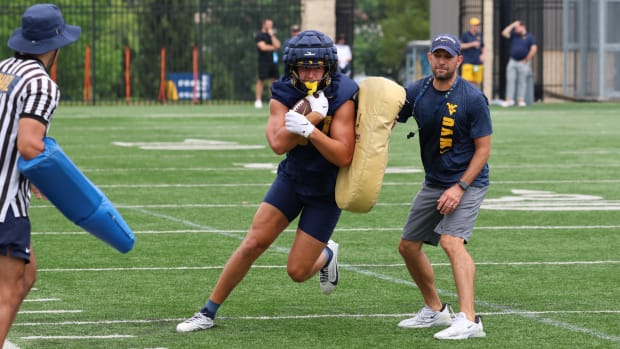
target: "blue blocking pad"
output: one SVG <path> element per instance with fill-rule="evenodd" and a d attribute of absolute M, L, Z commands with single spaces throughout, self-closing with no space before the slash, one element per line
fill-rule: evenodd
<path fill-rule="evenodd" d="M 36 157 L 28 161 L 19 156 L 18 169 L 25 176 L 40 190 L 57 209 L 71 221 L 91 234 L 105 242 L 123 254 L 134 248 L 135 236 L 120 214 L 109 200 L 71 161 L 57 144 L 53 138 L 44 137 L 45 150 Z"/>

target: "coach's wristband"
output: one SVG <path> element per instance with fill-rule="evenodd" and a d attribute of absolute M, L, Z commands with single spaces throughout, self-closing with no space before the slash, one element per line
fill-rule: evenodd
<path fill-rule="evenodd" d="M 468 189 L 469 185 L 470 184 L 468 184 L 464 181 L 459 179 L 458 184 L 463 191 L 466 191 Z"/>

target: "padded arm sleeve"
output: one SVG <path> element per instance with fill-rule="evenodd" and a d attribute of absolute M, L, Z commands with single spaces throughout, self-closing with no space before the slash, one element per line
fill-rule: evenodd
<path fill-rule="evenodd" d="M 22 174 L 28 178 L 65 217 L 91 234 L 107 243 L 122 253 L 126 253 L 132 249 L 135 242 L 135 237 L 131 230 L 111 202 L 71 161 L 57 144 L 53 138 L 44 137 L 45 150 L 36 157 L 30 160 L 25 160 L 21 156 L 18 160 L 18 168 Z"/>

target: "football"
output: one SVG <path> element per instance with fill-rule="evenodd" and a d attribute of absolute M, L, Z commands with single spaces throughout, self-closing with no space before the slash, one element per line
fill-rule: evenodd
<path fill-rule="evenodd" d="M 304 98 L 303 98 L 297 102 L 292 108 L 292 110 L 299 113 L 303 115 L 307 115 L 312 111 L 311 108 L 310 103 Z"/>

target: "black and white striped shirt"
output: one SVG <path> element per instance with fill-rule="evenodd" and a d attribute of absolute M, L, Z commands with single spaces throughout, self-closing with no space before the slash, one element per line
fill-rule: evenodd
<path fill-rule="evenodd" d="M 15 56 L 0 62 L 0 203 L 0 222 L 4 222 L 9 206 L 16 217 L 28 216 L 28 209 L 30 201 L 29 181 L 18 172 L 17 165 L 18 153 L 16 140 L 19 119 L 23 117 L 35 118 L 41 122 L 47 127 L 55 110 L 61 94 L 56 84 L 49 76 L 42 62 L 32 57 Z"/>

